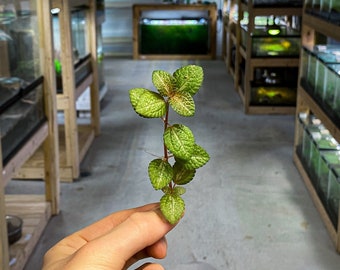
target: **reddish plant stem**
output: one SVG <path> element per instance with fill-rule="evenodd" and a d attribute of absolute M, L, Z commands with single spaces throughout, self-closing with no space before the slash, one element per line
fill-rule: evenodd
<path fill-rule="evenodd" d="M 164 120 L 164 133 L 169 125 L 168 121 L 169 117 L 169 104 L 170 103 L 166 102 L 166 114 Z M 167 162 L 169 158 L 168 150 L 164 142 L 163 141 L 164 154 L 164 158 Z M 172 191 L 173 187 L 172 180 L 169 184 L 169 187 Z"/>

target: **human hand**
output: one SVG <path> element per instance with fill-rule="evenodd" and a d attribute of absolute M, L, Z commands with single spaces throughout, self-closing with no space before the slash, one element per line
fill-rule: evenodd
<path fill-rule="evenodd" d="M 121 270 L 126 269 L 139 260 L 149 257 L 160 259 L 166 257 L 167 245 L 165 235 L 168 232 L 175 226 L 168 223 L 163 217 L 159 209 L 159 204 L 150 204 L 140 207 L 116 212 L 89 226 L 63 239 L 49 250 L 45 255 L 44 259 L 43 270 L 59 270 L 63 269 L 82 270 Z M 150 270 L 159 270 L 164 269 L 161 265 L 152 263 L 153 264 L 145 264 L 137 269 Z"/>

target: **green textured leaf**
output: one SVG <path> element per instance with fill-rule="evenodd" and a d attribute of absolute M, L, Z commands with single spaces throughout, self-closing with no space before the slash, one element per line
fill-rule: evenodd
<path fill-rule="evenodd" d="M 184 194 L 185 194 L 186 190 L 184 187 L 175 187 L 173 190 L 173 194 L 180 196 Z"/>
<path fill-rule="evenodd" d="M 130 98 L 130 102 L 134 109 L 140 116 L 148 118 L 158 118 L 163 116 L 166 112 L 166 103 L 163 97 L 159 94 L 155 92 L 142 88 L 134 88 L 129 91 Z"/>
<path fill-rule="evenodd" d="M 173 167 L 173 182 L 179 185 L 184 185 L 188 183 L 194 178 L 196 171 L 195 169 L 189 169 L 185 168 L 183 164 L 179 162 L 175 162 L 174 166 Z"/>
<path fill-rule="evenodd" d="M 176 70 L 173 75 L 176 80 L 177 87 L 177 91 L 180 92 L 187 92 L 193 95 L 197 93 L 202 84 L 204 75 L 202 67 L 194 65 L 187 65 Z"/>
<path fill-rule="evenodd" d="M 179 115 L 187 117 L 192 116 L 195 114 L 195 104 L 193 99 L 190 93 L 184 92 L 178 92 L 176 93 L 170 97 L 169 102 L 174 111 L 178 113 Z"/>
<path fill-rule="evenodd" d="M 152 81 L 154 85 L 157 89 L 161 95 L 166 96 L 170 96 L 172 92 L 174 92 L 175 86 L 176 88 L 176 84 L 175 80 L 172 75 L 167 72 L 161 70 L 157 70 L 152 72 Z"/>
<path fill-rule="evenodd" d="M 185 166 L 183 167 L 189 170 L 196 169 L 197 169 L 203 166 L 209 161 L 210 157 L 206 150 L 200 146 L 196 144 L 195 143 L 194 150 L 190 158 L 185 160 L 177 159 L 175 160 Z"/>
<path fill-rule="evenodd" d="M 150 162 L 148 168 L 148 172 L 151 183 L 154 188 L 154 189 L 158 190 L 163 188 L 167 186 L 171 181 L 173 176 L 173 169 L 171 165 L 166 161 L 161 159 L 155 159 Z"/>
<path fill-rule="evenodd" d="M 180 220 L 184 213 L 185 209 L 185 205 L 184 201 L 179 195 L 175 194 L 164 194 L 160 201 L 160 207 L 161 211 L 166 219 L 167 219 L 169 223 L 174 224 L 178 222 Z"/>
<path fill-rule="evenodd" d="M 193 134 L 189 128 L 181 124 L 175 124 L 175 125 L 168 127 L 165 131 L 163 136 L 164 142 L 169 151 L 176 157 L 186 160 L 190 158 L 194 149 L 195 141 L 194 135 Z"/>

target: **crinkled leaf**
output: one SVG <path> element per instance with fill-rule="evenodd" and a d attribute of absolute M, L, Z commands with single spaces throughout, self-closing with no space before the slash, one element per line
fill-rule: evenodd
<path fill-rule="evenodd" d="M 176 80 L 177 87 L 177 91 L 180 92 L 187 92 L 193 95 L 197 93 L 202 84 L 204 75 L 202 67 L 194 65 L 187 65 L 176 70 L 173 75 Z"/>
<path fill-rule="evenodd" d="M 182 116 L 188 117 L 189 116 L 193 116 L 195 113 L 195 104 L 193 98 L 190 93 L 184 92 L 177 92 L 171 96 L 169 100 L 169 103 L 175 112 Z"/>
<path fill-rule="evenodd" d="M 176 86 L 175 80 L 172 75 L 167 72 L 161 70 L 157 70 L 152 72 L 152 81 L 154 85 L 157 89 L 161 95 L 165 96 L 169 96 L 174 90 Z"/>
<path fill-rule="evenodd" d="M 163 188 L 168 185 L 171 181 L 173 176 L 173 169 L 171 165 L 166 161 L 161 159 L 153 159 L 149 164 L 148 168 L 148 172 L 151 183 L 154 188 L 154 189 L 158 190 Z"/>
<path fill-rule="evenodd" d="M 142 88 L 134 88 L 129 91 L 130 102 L 134 109 L 140 116 L 148 118 L 158 118 L 163 116 L 166 112 L 166 103 L 163 97 L 159 94 L 155 92 Z"/>
<path fill-rule="evenodd" d="M 178 186 L 174 188 L 169 188 L 171 187 L 167 186 L 162 189 L 162 191 L 166 194 L 173 194 L 181 196 L 182 195 L 186 192 L 186 189 L 183 187 L 178 187 Z"/>
<path fill-rule="evenodd" d="M 184 187 L 180 187 L 178 186 L 173 189 L 173 194 L 180 196 L 184 194 L 185 194 L 186 190 Z"/>
<path fill-rule="evenodd" d="M 179 195 L 175 194 L 164 194 L 160 201 L 160 207 L 161 211 L 170 224 L 174 224 L 178 222 L 180 220 L 184 213 L 185 209 L 185 205 L 184 201 Z"/>
<path fill-rule="evenodd" d="M 179 185 L 184 185 L 188 183 L 194 178 L 196 171 L 195 169 L 189 169 L 185 168 L 183 164 L 179 162 L 175 162 L 174 166 L 173 167 L 173 182 Z"/>
<path fill-rule="evenodd" d="M 168 127 L 165 131 L 163 136 L 164 142 L 169 151 L 173 153 L 174 156 L 182 159 L 186 160 L 190 158 L 194 149 L 195 141 L 194 135 L 193 134 L 191 130 L 187 127 L 181 124 L 175 124 L 175 125 Z"/>
<path fill-rule="evenodd" d="M 180 163 L 185 167 L 183 168 L 189 169 L 187 170 L 197 169 L 203 166 L 209 161 L 210 157 L 206 150 L 204 149 L 200 146 L 196 144 L 195 143 L 194 150 L 190 158 L 185 160 L 181 159 L 177 159 L 175 160 Z"/>

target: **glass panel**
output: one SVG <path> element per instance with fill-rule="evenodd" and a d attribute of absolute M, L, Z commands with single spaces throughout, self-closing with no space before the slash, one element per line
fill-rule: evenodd
<path fill-rule="evenodd" d="M 9 78 L 19 78 L 25 82 L 31 82 L 41 76 L 40 63 L 40 53 L 38 21 L 37 17 L 36 6 L 32 1 L 18 1 L 0 0 L 0 57 L 1 61 L 0 74 L 0 79 Z"/>

